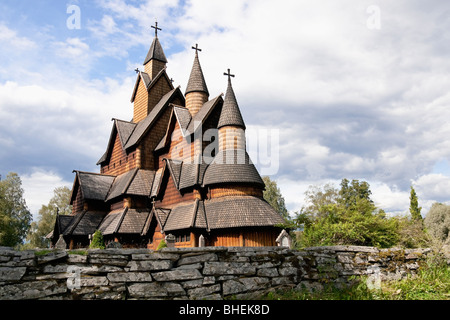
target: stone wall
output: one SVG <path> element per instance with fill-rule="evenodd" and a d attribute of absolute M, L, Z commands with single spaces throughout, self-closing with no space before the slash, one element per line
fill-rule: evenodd
<path fill-rule="evenodd" d="M 399 249 L 379 249 L 370 247 L 340 246 L 308 248 L 302 251 L 291 250 L 284 247 L 215 247 L 174 249 L 166 248 L 158 252 L 145 249 L 117 249 L 74 251 L 67 250 L 39 251 L 15 251 L 9 248 L 0 247 L 0 300 L 37 299 L 221 299 L 231 297 L 238 298 L 257 298 L 259 294 L 278 288 L 313 288 L 320 289 L 324 283 L 334 282 L 341 285 L 349 284 L 352 276 L 366 275 L 374 280 L 397 279 L 417 272 L 430 250 L 426 249 L 403 250 Z"/>

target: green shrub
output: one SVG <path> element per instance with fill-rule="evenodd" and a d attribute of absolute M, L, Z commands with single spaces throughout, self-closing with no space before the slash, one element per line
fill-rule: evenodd
<path fill-rule="evenodd" d="M 103 236 L 100 230 L 98 230 L 94 233 L 92 241 L 89 247 L 91 249 L 105 249 L 105 245 L 104 241 Z"/>
<path fill-rule="evenodd" d="M 424 224 L 426 228 L 428 233 L 436 240 L 443 243 L 450 242 L 450 205 L 447 205 L 439 203 L 434 203 L 427 214 L 424 220 Z"/>
<path fill-rule="evenodd" d="M 167 245 L 164 239 L 162 239 L 159 244 L 156 250 L 158 251 L 159 250 L 163 248 L 166 248 L 167 246 Z"/>

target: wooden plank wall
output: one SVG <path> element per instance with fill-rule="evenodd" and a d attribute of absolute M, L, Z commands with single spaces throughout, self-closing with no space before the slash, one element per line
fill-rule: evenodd
<path fill-rule="evenodd" d="M 163 194 L 163 198 L 161 202 L 157 202 L 156 206 L 163 208 L 171 208 L 175 204 L 185 201 L 194 201 L 194 196 L 192 192 L 184 194 L 181 194 L 179 190 L 176 187 L 168 168 L 165 174 L 168 174 L 167 183 L 163 183 L 162 187 L 165 188 L 162 190 Z"/>
<path fill-rule="evenodd" d="M 210 190 L 210 197 L 211 199 L 226 196 L 245 196 L 243 195 L 252 196 L 256 196 L 261 198 L 263 197 L 263 193 L 262 189 L 258 188 L 242 186 L 235 186 L 226 188 L 222 187 L 212 188 Z"/>
<path fill-rule="evenodd" d="M 211 235 L 207 245 L 214 246 L 248 246 L 252 247 L 271 246 L 276 246 L 276 238 L 279 232 L 275 230 L 268 228 L 263 228 L 258 230 L 251 228 L 254 230 L 226 231 L 228 230 L 221 231 L 217 231 L 212 234 Z"/>
<path fill-rule="evenodd" d="M 115 137 L 114 144 L 109 162 L 101 166 L 101 173 L 104 174 L 115 175 L 119 175 L 124 173 L 137 167 L 136 166 L 135 151 L 134 151 L 127 155 L 122 146 L 118 135 L 116 132 Z"/>

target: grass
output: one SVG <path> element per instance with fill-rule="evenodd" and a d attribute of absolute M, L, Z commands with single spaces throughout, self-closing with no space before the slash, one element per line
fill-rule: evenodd
<path fill-rule="evenodd" d="M 338 288 L 332 284 L 325 285 L 322 291 L 294 290 L 271 292 L 260 298 L 264 300 L 450 300 L 450 266 L 444 261 L 437 259 L 430 259 L 426 263 L 419 271 L 416 276 L 409 276 L 402 280 L 382 282 L 380 289 L 370 289 L 367 285 L 366 278 L 363 277 L 352 286 L 345 288 Z"/>

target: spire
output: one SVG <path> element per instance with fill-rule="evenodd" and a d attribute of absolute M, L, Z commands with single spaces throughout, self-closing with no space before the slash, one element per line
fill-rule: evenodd
<path fill-rule="evenodd" d="M 164 63 L 167 63 L 167 60 L 165 56 L 164 52 L 160 43 L 157 36 L 158 32 L 158 30 L 162 30 L 162 29 L 158 27 L 158 24 L 156 20 L 155 25 L 150 27 L 155 29 L 155 38 L 154 38 L 152 43 L 145 60 L 143 64 L 145 65 L 151 60 L 157 60 Z"/>
<path fill-rule="evenodd" d="M 157 37 L 155 37 L 152 43 L 147 55 L 143 64 L 145 65 L 152 60 L 157 60 L 164 63 L 168 63 L 161 45 Z"/>
<path fill-rule="evenodd" d="M 210 95 L 209 94 L 204 77 L 199 61 L 198 56 L 198 51 L 202 51 L 199 49 L 197 43 L 196 46 L 191 48 L 195 50 L 196 50 L 193 66 L 190 75 L 185 94 L 186 95 L 191 92 L 201 92 L 206 93 L 208 97 Z"/>
<path fill-rule="evenodd" d="M 224 101 L 221 113 L 218 124 L 218 129 L 225 126 L 231 126 L 240 127 L 245 130 L 246 127 L 241 114 L 231 83 L 231 77 L 235 77 L 230 73 L 230 69 L 228 69 L 228 73 L 223 73 L 228 76 L 228 85 L 224 100 Z"/>

